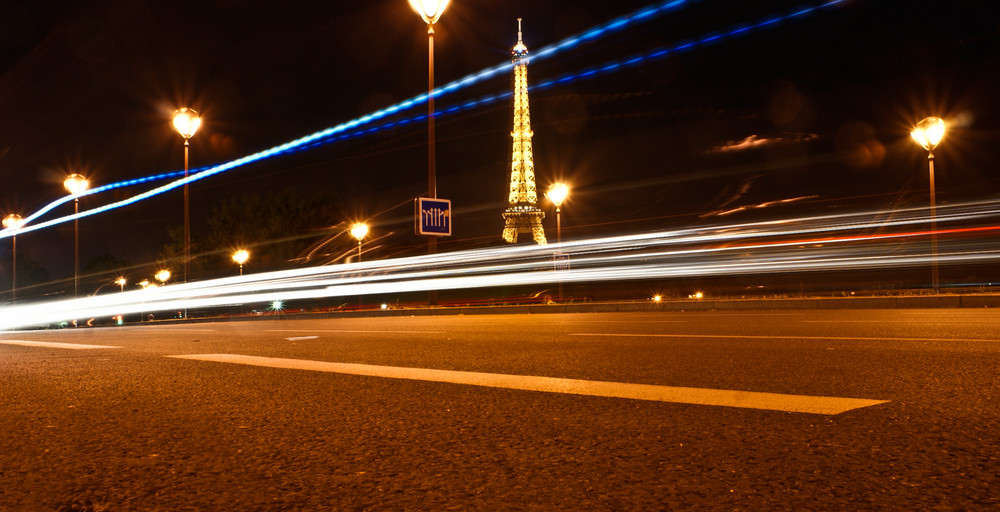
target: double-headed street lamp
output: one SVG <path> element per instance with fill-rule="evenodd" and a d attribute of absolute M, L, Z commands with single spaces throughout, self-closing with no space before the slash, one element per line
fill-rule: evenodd
<path fill-rule="evenodd" d="M 17 280 L 16 259 L 16 235 L 17 231 L 24 223 L 23 219 L 20 215 L 12 213 L 6 216 L 2 222 L 3 227 L 9 229 L 13 230 L 12 241 L 12 256 L 13 260 L 12 265 L 12 303 L 16 303 Z"/>
<path fill-rule="evenodd" d="M 351 236 L 355 238 L 358 242 L 358 262 L 360 262 L 362 257 L 362 244 L 363 240 L 368 233 L 369 229 L 368 225 L 364 223 L 356 223 L 351 226 L 350 232 Z"/>
<path fill-rule="evenodd" d="M 248 261 L 250 255 L 248 251 L 243 249 L 239 249 L 232 256 L 233 261 L 239 265 L 239 272 L 241 277 L 243 274 L 243 267 L 247 260 Z"/>
<path fill-rule="evenodd" d="M 74 252 L 74 297 L 78 297 L 79 281 L 79 222 L 77 217 L 79 213 L 79 196 L 89 188 L 89 182 L 84 176 L 74 173 L 67 177 L 64 182 L 64 186 L 74 197 L 74 231 L 75 235 Z"/>
<path fill-rule="evenodd" d="M 944 136 L 946 129 L 945 122 L 939 117 L 928 117 L 919 122 L 911 132 L 911 137 L 928 152 L 930 199 L 931 233 L 932 285 L 934 293 L 939 293 L 939 274 L 937 256 L 936 211 L 936 198 L 934 168 L 934 151 Z"/>
<path fill-rule="evenodd" d="M 189 166 L 189 140 L 200 128 L 202 120 L 195 110 L 188 108 L 182 108 L 177 110 L 173 119 L 173 126 L 184 139 L 184 178 L 188 178 Z M 185 181 L 183 190 L 184 202 L 184 251 L 183 278 L 186 284 L 188 277 L 188 267 L 190 256 L 190 224 L 189 191 L 188 183 Z"/>

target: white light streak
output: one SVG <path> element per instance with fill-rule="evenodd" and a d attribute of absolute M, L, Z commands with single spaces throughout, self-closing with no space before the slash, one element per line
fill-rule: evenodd
<path fill-rule="evenodd" d="M 701 227 L 567 242 L 545 246 L 521 245 L 264 273 L 37 304 L 22 304 L 0 308 L 0 330 L 46 325 L 64 321 L 183 309 L 199 309 L 256 303 L 276 311 L 291 300 L 526 285 L 597 281 L 643 280 L 680 277 L 879 269 L 925 266 L 931 262 L 928 209 L 916 208 L 891 212 L 893 220 L 883 220 L 888 212 L 873 212 Z M 940 206 L 937 215 L 939 241 L 938 260 L 941 265 L 990 263 L 1000 261 L 1000 245 L 994 242 L 1000 229 L 1000 200 Z M 567 254 L 572 260 L 571 270 L 553 270 L 553 253 Z"/>

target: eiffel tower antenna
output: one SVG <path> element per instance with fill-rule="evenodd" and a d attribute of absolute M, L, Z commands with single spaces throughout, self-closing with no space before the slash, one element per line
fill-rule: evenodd
<path fill-rule="evenodd" d="M 527 77 L 528 51 L 522 40 L 521 18 L 518 18 L 518 40 L 512 51 L 512 61 L 514 65 L 514 100 L 513 125 L 511 134 L 513 143 L 508 201 L 508 206 L 503 214 L 505 225 L 502 236 L 507 243 L 516 243 L 520 233 L 530 233 L 534 242 L 541 245 L 546 243 L 542 220 L 545 214 L 537 206 L 538 199 L 532 153 L 532 132 L 530 124 Z"/>

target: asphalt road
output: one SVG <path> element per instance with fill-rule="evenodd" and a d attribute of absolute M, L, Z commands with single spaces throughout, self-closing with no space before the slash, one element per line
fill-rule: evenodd
<path fill-rule="evenodd" d="M 366 510 L 1000 510 L 1000 315 L 994 310 L 890 310 L 447 316 L 241 322 L 0 333 L 0 511 Z M 847 406 L 844 412 L 817 412 L 834 403 Z"/>

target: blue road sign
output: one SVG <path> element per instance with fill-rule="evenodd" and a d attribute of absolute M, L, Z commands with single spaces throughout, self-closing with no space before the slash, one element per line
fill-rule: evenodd
<path fill-rule="evenodd" d="M 426 198 L 418 198 L 416 202 L 416 223 L 417 233 L 421 235 L 448 236 L 452 235 L 451 210 L 451 201 L 446 199 Z"/>

